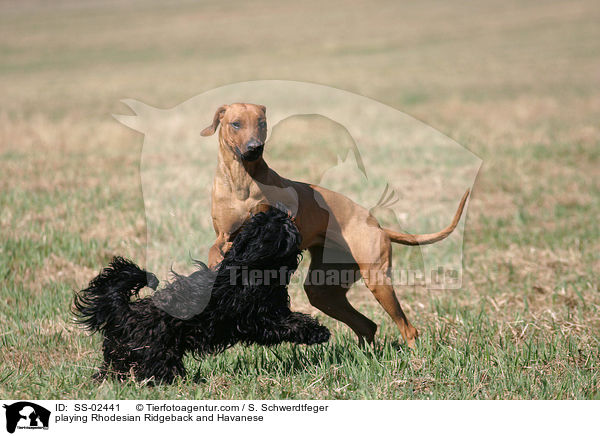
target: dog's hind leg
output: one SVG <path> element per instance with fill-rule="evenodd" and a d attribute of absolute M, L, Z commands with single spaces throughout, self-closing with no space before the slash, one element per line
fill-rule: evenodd
<path fill-rule="evenodd" d="M 397 326 L 403 338 L 409 347 L 413 349 L 418 333 L 416 329 L 407 318 L 394 292 L 391 274 L 391 246 L 390 241 L 386 234 L 377 227 L 367 227 L 364 232 L 366 240 L 375 241 L 379 238 L 378 243 L 365 244 L 355 240 L 351 247 L 353 256 L 359 260 L 360 271 L 366 286 L 370 289 L 375 298 L 393 320 Z"/>
<path fill-rule="evenodd" d="M 135 360 L 135 365 L 134 370 L 136 378 L 143 380 L 148 380 L 152 383 L 164 383 L 171 384 L 177 376 L 185 377 L 186 373 L 183 363 L 183 349 L 173 345 L 172 338 L 164 337 L 156 340 L 165 342 L 158 342 L 144 350 L 140 350 L 141 354 Z"/>
<path fill-rule="evenodd" d="M 355 309 L 348 300 L 346 295 L 351 285 L 355 282 L 357 277 L 358 267 L 349 254 L 343 252 L 331 253 L 334 259 L 346 259 L 347 263 L 323 264 L 323 247 L 313 247 L 309 249 L 311 256 L 311 262 L 304 286 L 305 291 L 311 304 L 326 314 L 348 325 L 359 338 L 359 343 L 373 342 L 377 327 L 375 323 Z M 328 283 L 327 277 L 332 277 L 334 281 Z"/>

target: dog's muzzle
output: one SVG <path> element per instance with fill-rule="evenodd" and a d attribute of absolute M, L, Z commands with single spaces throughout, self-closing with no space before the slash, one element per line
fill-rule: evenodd
<path fill-rule="evenodd" d="M 249 162 L 257 160 L 262 154 L 264 149 L 264 143 L 257 141 L 250 141 L 246 146 L 247 151 L 242 154 L 242 159 Z"/>

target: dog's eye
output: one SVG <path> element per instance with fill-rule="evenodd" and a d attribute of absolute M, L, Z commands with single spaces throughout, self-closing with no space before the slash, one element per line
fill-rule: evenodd
<path fill-rule="evenodd" d="M 233 127 L 233 128 L 237 130 L 238 129 L 241 127 L 240 123 L 236 121 L 237 122 L 233 122 L 229 124 Z"/>
<path fill-rule="evenodd" d="M 265 121 L 262 121 L 259 123 L 259 127 L 262 129 L 266 128 L 267 124 Z"/>

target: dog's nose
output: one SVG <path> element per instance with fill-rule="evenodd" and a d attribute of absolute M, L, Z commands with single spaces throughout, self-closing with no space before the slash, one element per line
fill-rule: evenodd
<path fill-rule="evenodd" d="M 147 286 L 152 289 L 156 291 L 157 288 L 159 284 L 159 281 L 156 276 L 152 273 L 147 272 Z"/>
<path fill-rule="evenodd" d="M 246 145 L 248 151 L 254 151 L 262 147 L 265 144 L 261 141 L 257 141 L 259 140 L 251 139 Z"/>

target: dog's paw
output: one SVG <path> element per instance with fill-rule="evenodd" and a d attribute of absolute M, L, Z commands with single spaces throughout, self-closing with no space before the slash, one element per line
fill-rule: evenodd
<path fill-rule="evenodd" d="M 309 345 L 323 343 L 327 342 L 330 338 L 331 335 L 329 330 L 324 326 L 317 326 L 314 331 L 312 335 L 308 338 L 307 343 Z"/>

